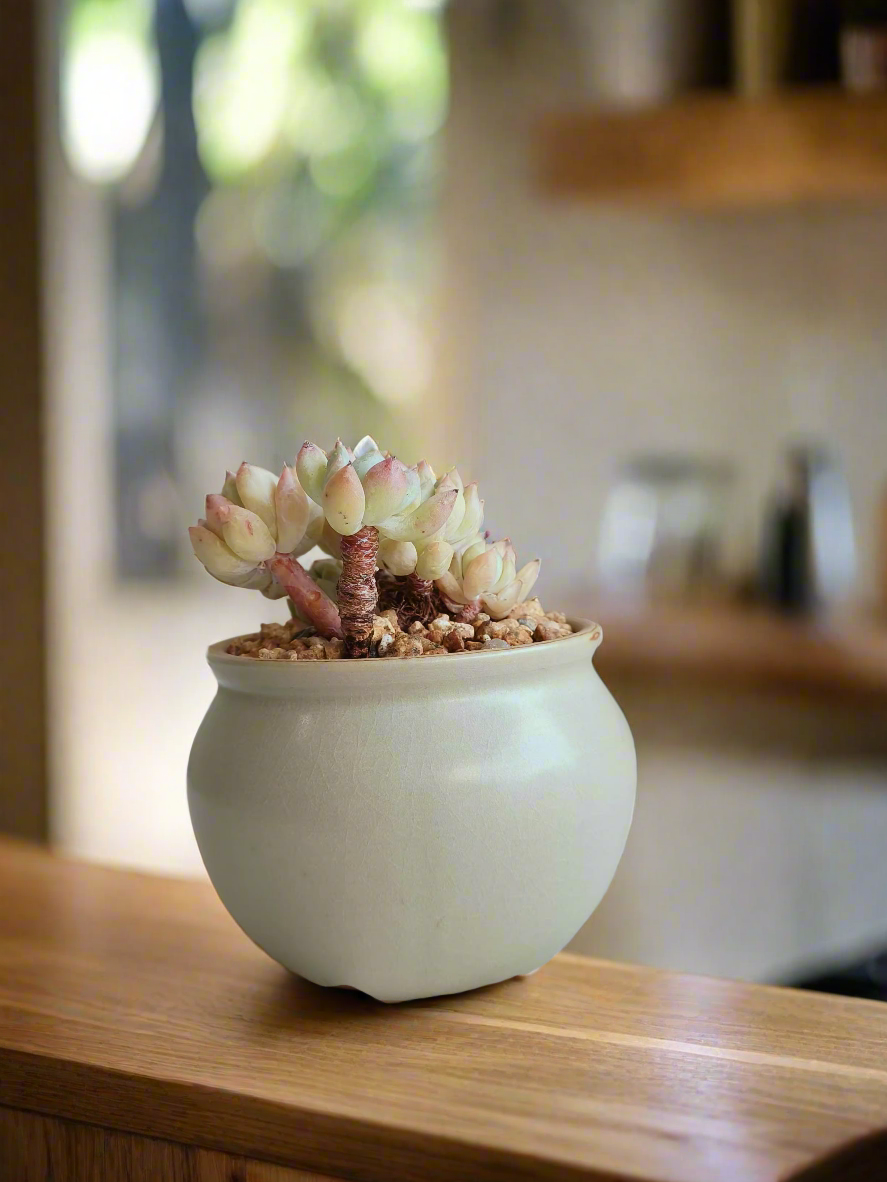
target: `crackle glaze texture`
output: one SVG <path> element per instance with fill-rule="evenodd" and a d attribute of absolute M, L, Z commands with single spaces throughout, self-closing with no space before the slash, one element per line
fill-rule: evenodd
<path fill-rule="evenodd" d="M 536 970 L 568 942 L 600 902 L 621 858 L 633 812 L 636 777 L 634 745 L 624 716 L 593 668 L 591 656 L 602 636 L 599 626 L 576 622 L 583 630 L 564 640 L 506 650 L 399 660 L 307 662 L 262 661 L 226 655 L 224 641 L 207 654 L 220 688 L 195 738 L 188 771 L 188 796 L 194 830 L 209 876 L 227 909 L 247 934 L 282 965 L 320 985 L 353 987 L 387 1002 L 461 991 Z"/>

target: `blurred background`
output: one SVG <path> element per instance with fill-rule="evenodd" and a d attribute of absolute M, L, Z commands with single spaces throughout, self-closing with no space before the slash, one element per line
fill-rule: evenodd
<path fill-rule="evenodd" d="M 520 557 L 543 556 L 543 604 L 603 621 L 599 668 L 628 715 L 639 749 L 636 826 L 610 894 L 573 946 L 589 954 L 764 981 L 808 980 L 835 969 L 831 987 L 877 993 L 887 985 L 887 801 L 887 0 L 740 0 L 47 0 L 12 15 L 0 54 L 3 105 L 0 305 L 7 319 L 0 484 L 10 523 L 0 573 L 7 634 L 3 671 L 0 825 L 82 857 L 174 874 L 203 874 L 184 801 L 186 753 L 215 685 L 202 657 L 207 644 L 281 615 L 281 608 L 208 580 L 190 553 L 186 530 L 226 470 L 246 457 L 273 470 L 303 442 L 373 434 L 405 458 L 452 464 L 481 484 L 492 531 L 512 534 Z"/>

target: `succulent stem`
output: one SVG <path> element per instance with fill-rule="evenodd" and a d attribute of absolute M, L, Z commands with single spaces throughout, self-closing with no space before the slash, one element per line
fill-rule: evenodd
<path fill-rule="evenodd" d="M 286 592 L 301 615 L 312 624 L 320 635 L 328 639 L 343 637 L 343 623 L 335 604 L 317 586 L 302 566 L 289 555 L 277 553 L 267 561 L 267 566 L 274 578 Z"/>
<path fill-rule="evenodd" d="M 379 532 L 375 526 L 364 526 L 353 534 L 341 537 L 342 574 L 339 579 L 337 592 L 347 658 L 366 658 L 369 654 L 369 646 L 377 600 L 377 589 L 375 575 L 379 538 Z"/>
<path fill-rule="evenodd" d="M 476 598 L 465 605 L 450 605 L 452 609 L 457 612 L 455 619 L 459 622 L 471 623 L 476 618 L 480 611 L 481 607 L 480 599 Z"/>
<path fill-rule="evenodd" d="M 422 578 L 414 572 L 406 577 L 410 595 L 416 605 L 416 618 L 425 619 L 430 619 L 432 611 L 432 597 L 434 589 L 433 581 Z"/>
<path fill-rule="evenodd" d="M 377 584 L 379 596 L 377 611 L 381 611 L 392 608 L 396 610 L 401 627 L 405 628 L 411 623 L 417 620 L 426 624 L 435 616 L 448 609 L 439 595 L 433 581 L 423 580 L 414 574 L 396 577 L 382 571 L 377 574 Z"/>

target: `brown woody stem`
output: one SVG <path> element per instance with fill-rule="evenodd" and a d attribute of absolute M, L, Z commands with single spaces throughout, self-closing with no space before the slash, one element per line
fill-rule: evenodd
<path fill-rule="evenodd" d="M 379 598 L 376 611 L 380 612 L 392 608 L 396 610 L 400 627 L 405 630 L 415 621 L 426 624 L 435 616 L 448 609 L 443 602 L 433 583 L 419 578 L 414 574 L 396 577 L 380 571 L 376 577 Z"/>
<path fill-rule="evenodd" d="M 407 577 L 411 589 L 417 596 L 428 596 L 432 595 L 433 583 L 431 580 L 422 579 L 414 572 Z"/>
<path fill-rule="evenodd" d="M 451 605 L 452 610 L 456 610 L 455 620 L 459 622 L 471 623 L 476 618 L 480 611 L 480 599 L 478 598 L 464 605 Z"/>
<path fill-rule="evenodd" d="M 373 619 L 377 602 L 377 587 L 375 577 L 379 532 L 374 526 L 365 526 L 351 536 L 341 538 L 341 555 L 343 567 L 338 583 L 337 594 L 345 641 L 345 656 L 353 658 L 366 658 L 369 654 L 369 647 L 373 629 Z"/>
<path fill-rule="evenodd" d="M 301 616 L 311 623 L 320 635 L 330 639 L 343 636 L 342 620 L 336 606 L 313 581 L 301 565 L 289 555 L 277 553 L 266 563 L 273 577 L 286 592 Z"/>
<path fill-rule="evenodd" d="M 426 622 L 431 619 L 434 614 L 433 596 L 434 586 L 433 581 L 422 579 L 414 572 L 407 577 L 410 598 L 414 609 L 414 617 Z"/>

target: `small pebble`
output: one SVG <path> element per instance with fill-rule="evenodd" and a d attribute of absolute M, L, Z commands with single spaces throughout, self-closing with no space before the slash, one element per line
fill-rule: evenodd
<path fill-rule="evenodd" d="M 385 633 L 379 641 L 377 647 L 377 655 L 381 657 L 385 655 L 389 649 L 393 646 L 395 639 L 394 635 L 391 633 Z"/>
<path fill-rule="evenodd" d="M 475 633 L 478 638 L 484 638 L 488 637 L 496 639 L 506 639 L 512 634 L 517 633 L 520 627 L 516 620 L 508 619 L 497 621 L 490 621 L 481 625 L 475 629 Z"/>
<path fill-rule="evenodd" d="M 549 641 L 558 639 L 571 633 L 567 627 L 547 618 L 543 618 L 538 621 L 535 633 L 536 639 L 542 641 Z"/>
<path fill-rule="evenodd" d="M 538 597 L 535 597 L 527 601 L 512 608 L 508 614 L 512 618 L 522 617 L 537 618 L 542 618 L 546 616 Z"/>
<path fill-rule="evenodd" d="M 573 630 L 563 613 L 544 611 L 537 596 L 511 609 L 504 619 L 492 620 L 487 612 L 478 613 L 471 622 L 451 618 L 451 614 L 443 612 L 426 625 L 420 619 L 409 622 L 406 632 L 399 626 L 396 610 L 389 609 L 373 617 L 372 657 L 407 657 L 525 646 L 529 644 L 547 642 L 569 636 Z M 335 660 L 344 658 L 344 642 L 338 639 L 327 640 L 295 616 L 286 622 L 262 624 L 261 632 L 236 639 L 227 646 L 227 653 L 263 660 Z"/>
<path fill-rule="evenodd" d="M 505 639 L 509 646 L 518 647 L 533 644 L 533 635 L 528 628 L 520 626 L 513 632 L 507 635 Z"/>
<path fill-rule="evenodd" d="M 423 647 L 421 638 L 402 633 L 395 638 L 394 642 L 387 651 L 386 656 L 390 658 L 418 656 L 423 653 Z"/>
<path fill-rule="evenodd" d="M 372 645 L 378 645 L 385 635 L 389 635 L 394 636 L 398 630 L 396 624 L 392 622 L 387 614 L 373 616 L 373 629 L 370 641 Z"/>

